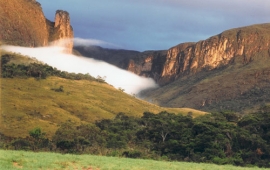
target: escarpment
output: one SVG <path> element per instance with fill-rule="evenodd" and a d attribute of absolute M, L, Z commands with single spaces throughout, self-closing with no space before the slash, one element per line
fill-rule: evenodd
<path fill-rule="evenodd" d="M 270 24 L 259 24 L 250 26 L 232 29 L 211 37 L 203 41 L 195 42 L 182 43 L 167 50 L 155 51 L 148 51 L 129 54 L 127 52 L 115 53 L 115 50 L 104 49 L 100 48 L 98 53 L 93 53 L 93 50 L 89 50 L 91 47 L 87 47 L 89 51 L 85 50 L 83 47 L 77 48 L 83 54 L 90 57 L 100 59 L 142 76 L 154 78 L 158 84 L 163 85 L 170 83 L 181 77 L 188 75 L 194 75 L 203 71 L 208 71 L 221 68 L 229 65 L 230 63 L 235 62 L 244 65 L 260 58 L 259 53 L 266 52 L 269 57 L 270 39 Z M 110 57 L 97 57 L 105 53 L 103 52 L 109 53 L 114 55 Z M 117 62 L 112 61 L 117 59 Z"/>
<path fill-rule="evenodd" d="M 0 0 L 0 39 L 1 43 L 5 44 L 22 46 L 29 47 L 34 47 L 47 46 L 52 41 L 57 41 L 66 39 L 68 41 L 59 41 L 64 43 L 60 44 L 67 48 L 67 52 L 72 52 L 73 44 L 71 38 L 73 38 L 73 31 L 70 25 L 70 19 L 69 14 L 65 11 L 60 10 L 56 11 L 55 18 L 55 22 L 52 22 L 46 19 L 43 13 L 41 5 L 37 1 L 33 0 Z"/>
<path fill-rule="evenodd" d="M 246 64 L 254 60 L 257 53 L 265 51 L 269 51 L 270 47 L 270 24 L 262 24 L 260 25 L 256 25 L 229 30 L 224 32 L 220 34 L 209 38 L 209 39 L 195 43 L 186 43 L 178 45 L 168 50 L 166 60 L 164 64 L 163 69 L 160 80 L 157 80 L 161 83 L 167 83 L 173 81 L 177 78 L 184 75 L 197 73 L 203 70 L 211 70 L 228 65 L 232 61 L 236 59 L 242 64 Z"/>

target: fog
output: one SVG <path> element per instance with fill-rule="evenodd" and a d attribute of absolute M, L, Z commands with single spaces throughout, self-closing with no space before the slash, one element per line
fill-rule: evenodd
<path fill-rule="evenodd" d="M 96 60 L 91 58 L 81 57 L 70 54 L 64 53 L 65 49 L 63 47 L 49 46 L 51 47 L 30 48 L 15 46 L 1 46 L 1 48 L 7 51 L 12 52 L 19 53 L 23 55 L 27 55 L 27 56 L 36 58 L 36 59 L 56 68 L 62 71 L 77 73 L 81 73 L 85 74 L 88 73 L 92 76 L 95 77 L 99 76 L 104 77 L 107 83 L 112 85 L 116 88 L 123 88 L 125 93 L 132 94 L 137 94 L 141 91 L 150 88 L 156 87 L 157 85 L 153 79 L 142 77 L 102 61 Z"/>
<path fill-rule="evenodd" d="M 76 37 L 76 38 L 73 39 L 74 45 L 75 46 L 91 46 L 95 45 L 96 46 L 100 46 L 106 48 L 119 49 L 123 48 L 121 46 L 111 43 L 95 39 L 85 39 Z"/>

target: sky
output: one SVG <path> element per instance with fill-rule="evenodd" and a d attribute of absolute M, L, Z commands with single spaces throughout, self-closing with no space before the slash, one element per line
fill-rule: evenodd
<path fill-rule="evenodd" d="M 168 49 L 180 43 L 187 42 L 195 42 L 209 38 L 209 37 L 220 33 L 228 29 L 262 23 L 270 22 L 270 0 L 56 0 L 52 1 L 48 0 L 37 0 L 42 6 L 45 17 L 52 21 L 54 20 L 55 11 L 59 9 L 68 11 L 71 19 L 71 24 L 74 30 L 74 37 L 81 39 L 86 39 L 92 42 L 98 42 L 98 46 L 104 44 L 112 48 L 117 48 L 141 51 L 150 50 L 159 50 Z"/>

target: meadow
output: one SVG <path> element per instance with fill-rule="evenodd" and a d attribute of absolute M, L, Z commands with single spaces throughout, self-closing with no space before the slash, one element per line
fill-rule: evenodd
<path fill-rule="evenodd" d="M 181 169 L 188 170 L 245 170 L 265 170 L 269 168 L 247 167 L 238 167 L 230 165 L 220 165 L 201 163 L 174 162 L 160 161 L 152 160 L 136 159 L 113 157 L 98 156 L 88 155 L 77 155 L 53 153 L 40 152 L 36 153 L 35 152 L 19 151 L 12 151 L 0 150 L 0 169 L 6 170 L 15 169 L 37 169 L 41 170 L 50 169 L 59 170 L 63 169 L 90 170 L 167 170 L 177 170 Z"/>

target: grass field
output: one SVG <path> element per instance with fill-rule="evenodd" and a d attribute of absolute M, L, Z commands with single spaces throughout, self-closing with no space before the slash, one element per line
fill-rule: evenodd
<path fill-rule="evenodd" d="M 39 127 L 46 132 L 49 138 L 52 136 L 60 124 L 67 121 L 71 121 L 75 124 L 79 124 L 85 122 L 94 122 L 101 119 L 112 118 L 120 112 L 123 112 L 130 116 L 142 116 L 143 112 L 148 111 L 155 113 L 158 113 L 165 110 L 169 112 L 185 114 L 192 112 L 194 117 L 206 113 L 201 111 L 184 108 L 163 108 L 158 106 L 136 98 L 121 91 L 105 83 L 100 83 L 96 81 L 63 79 L 58 77 L 49 77 L 46 79 L 37 80 L 33 78 L 24 79 L 22 78 L 1 78 L 1 107 L 0 132 L 8 136 L 21 137 L 28 135 L 28 131 L 36 127 Z M 57 92 L 53 90 L 59 88 L 61 85 L 63 88 L 63 92 Z"/>
<path fill-rule="evenodd" d="M 33 170 L 37 169 L 41 170 L 50 169 L 58 170 L 62 169 L 91 170 L 177 170 L 181 169 L 186 170 L 247 170 L 258 169 L 262 170 L 265 168 L 249 167 L 251 168 L 237 167 L 230 165 L 219 165 L 200 163 L 173 162 L 159 161 L 150 160 L 134 159 L 123 158 L 113 157 L 95 156 L 89 155 L 72 155 L 68 154 L 64 155 L 57 153 L 48 153 L 42 152 L 38 153 L 22 151 L 10 151 L 0 150 L 0 170 L 19 169 L 24 169 Z"/>

